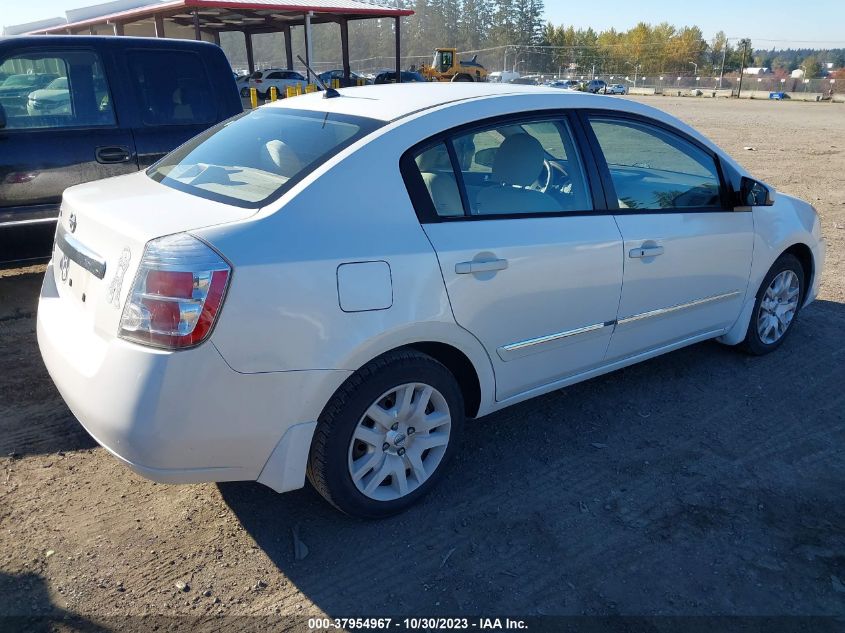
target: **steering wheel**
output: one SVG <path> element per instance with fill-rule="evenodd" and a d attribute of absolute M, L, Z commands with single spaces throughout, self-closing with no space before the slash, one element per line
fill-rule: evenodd
<path fill-rule="evenodd" d="M 538 183 L 542 183 L 539 189 L 542 193 L 547 193 L 555 187 L 562 192 L 567 184 L 571 183 L 571 178 L 567 172 L 560 164 L 547 160 L 544 160 L 543 170 L 538 178 Z"/>

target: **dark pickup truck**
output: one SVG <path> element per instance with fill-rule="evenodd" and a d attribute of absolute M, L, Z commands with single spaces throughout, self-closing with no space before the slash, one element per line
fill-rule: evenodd
<path fill-rule="evenodd" d="M 0 38 L 0 264 L 48 258 L 63 189 L 76 184 L 143 169 L 203 130 L 242 111 L 242 106 L 229 63 L 220 48 L 212 44 L 185 40 L 84 36 L 26 36 Z"/>

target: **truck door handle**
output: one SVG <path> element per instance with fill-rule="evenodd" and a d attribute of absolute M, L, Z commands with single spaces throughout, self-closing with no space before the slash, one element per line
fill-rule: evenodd
<path fill-rule="evenodd" d="M 653 257 L 661 255 L 664 253 L 664 246 L 644 246 L 642 247 L 636 248 L 629 251 L 629 258 L 642 258 Z"/>
<path fill-rule="evenodd" d="M 455 268 L 456 274 L 467 274 L 505 270 L 508 266 L 508 261 L 505 259 L 495 259 L 483 261 L 469 261 L 456 263 Z"/>
<path fill-rule="evenodd" d="M 95 156 L 98 163 L 105 164 L 121 163 L 128 162 L 131 158 L 131 153 L 128 147 L 121 146 L 103 146 L 95 148 Z"/>

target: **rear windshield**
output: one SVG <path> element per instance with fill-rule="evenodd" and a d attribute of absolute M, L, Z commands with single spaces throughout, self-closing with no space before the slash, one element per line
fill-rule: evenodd
<path fill-rule="evenodd" d="M 367 118 L 282 108 L 261 108 L 218 125 L 192 139 L 166 156 L 148 170 L 147 174 L 158 182 L 197 196 L 242 207 L 258 208 L 279 197 L 292 186 L 343 149 L 381 126 L 383 122 Z"/>

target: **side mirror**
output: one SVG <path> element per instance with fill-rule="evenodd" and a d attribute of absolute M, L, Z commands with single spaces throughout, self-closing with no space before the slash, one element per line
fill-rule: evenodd
<path fill-rule="evenodd" d="M 774 202 L 771 190 L 764 184 L 748 177 L 742 177 L 740 184 L 739 199 L 739 206 L 772 206 Z"/>
<path fill-rule="evenodd" d="M 0 106 L 0 129 L 2 129 L 6 127 L 7 121 L 5 111 L 1 103 Z"/>
<path fill-rule="evenodd" d="M 499 148 L 488 148 L 480 150 L 475 154 L 474 159 L 475 163 L 485 167 L 492 168 L 497 150 Z"/>

